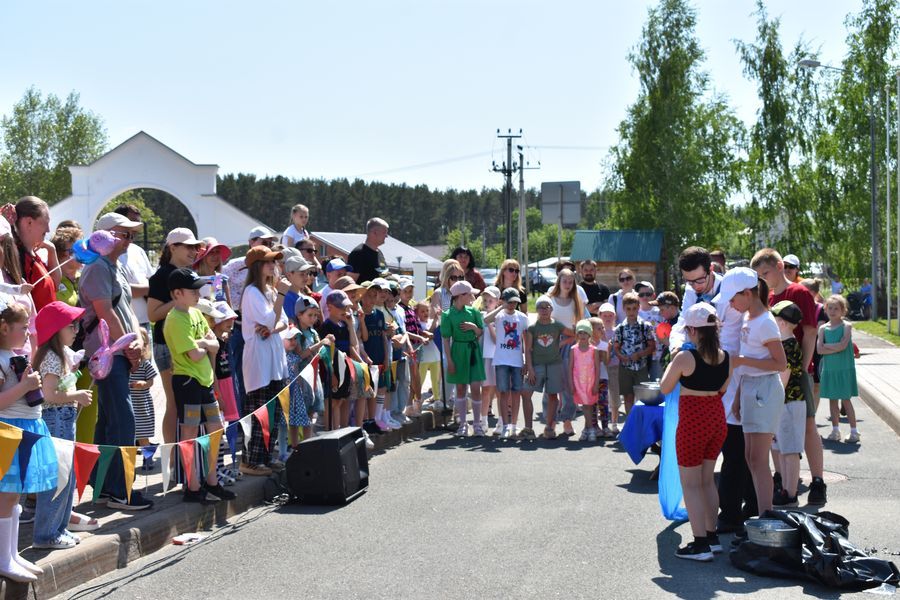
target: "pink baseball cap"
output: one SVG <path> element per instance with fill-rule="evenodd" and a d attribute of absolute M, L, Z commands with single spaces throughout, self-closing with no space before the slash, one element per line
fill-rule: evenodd
<path fill-rule="evenodd" d="M 57 333 L 73 322 L 81 317 L 85 311 L 83 308 L 71 306 L 61 301 L 53 301 L 42 308 L 37 314 L 35 324 L 37 331 L 37 343 L 39 346 L 46 343 Z"/>

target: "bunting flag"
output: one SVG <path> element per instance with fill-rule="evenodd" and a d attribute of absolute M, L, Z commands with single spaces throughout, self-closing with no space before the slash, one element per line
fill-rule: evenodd
<path fill-rule="evenodd" d="M 20 478 L 22 485 L 24 486 L 33 448 L 35 444 L 42 436 L 29 431 L 23 430 L 21 440 L 18 449 L 18 458 Z"/>
<path fill-rule="evenodd" d="M 126 496 L 129 503 L 135 474 L 135 466 L 137 451 L 137 446 L 123 446 L 118 448 L 121 453 L 125 478 L 124 479 L 126 490 Z"/>
<path fill-rule="evenodd" d="M 311 361 L 309 366 L 312 367 L 312 392 L 314 396 L 318 389 L 318 385 L 319 379 L 318 375 L 320 362 L 320 354 L 317 354 Z"/>
<path fill-rule="evenodd" d="M 170 444 L 165 444 L 160 447 L 161 468 L 162 476 L 162 486 L 164 497 L 169 486 L 171 475 L 171 454 L 174 446 Z"/>
<path fill-rule="evenodd" d="M 231 456 L 232 456 L 232 460 L 235 464 L 237 463 L 236 454 L 237 449 L 236 447 L 238 427 L 238 422 L 231 422 L 225 431 L 226 438 Z"/>
<path fill-rule="evenodd" d="M 185 440 L 177 443 L 181 457 L 185 475 L 185 481 L 189 484 L 193 475 L 193 471 L 195 451 L 194 444 L 195 440 Z"/>
<path fill-rule="evenodd" d="M 391 382 L 395 382 L 397 377 L 397 370 L 399 362 L 400 361 L 394 361 L 390 363 L 391 377 Z"/>
<path fill-rule="evenodd" d="M 216 465 L 222 438 L 224 432 L 223 428 L 213 432 L 208 435 L 210 442 L 209 454 L 210 458 L 210 462 L 214 470 Z"/>
<path fill-rule="evenodd" d="M 276 404 L 273 399 L 268 401 L 265 405 L 268 415 L 270 433 L 275 432 L 277 427 L 276 412 Z M 284 418 L 287 418 L 288 414 L 283 414 Z"/>
<path fill-rule="evenodd" d="M 200 461 L 199 460 L 200 468 L 200 472 L 198 476 L 202 474 L 204 479 L 209 472 L 209 465 L 215 462 L 211 463 L 209 454 L 210 446 L 210 437 L 208 433 L 195 439 L 198 449 L 199 447 Z"/>
<path fill-rule="evenodd" d="M 256 417 L 260 425 L 263 437 L 264 447 L 269 450 L 270 431 L 269 414 L 267 404 L 264 404 L 254 411 L 253 411 L 252 415 Z M 250 438 L 247 437 L 248 443 Z"/>
<path fill-rule="evenodd" d="M 362 363 L 357 363 L 363 366 L 363 373 L 365 384 L 367 388 L 372 388 L 372 382 L 370 370 L 362 365 Z"/>
<path fill-rule="evenodd" d="M 302 380 L 308 384 L 315 394 L 316 387 L 315 383 L 318 378 L 317 374 L 312 362 L 304 368 L 301 372 L 299 376 Z"/>
<path fill-rule="evenodd" d="M 345 361 L 348 369 L 348 373 L 353 383 L 356 383 L 357 379 L 357 374 L 355 366 L 353 361 L 350 357 L 345 355 Z"/>
<path fill-rule="evenodd" d="M 346 375 L 346 368 L 347 366 L 345 361 L 339 359 L 337 362 L 337 377 L 339 386 L 343 382 Z"/>
<path fill-rule="evenodd" d="M 74 450 L 75 446 L 73 441 L 53 437 L 52 439 L 57 457 L 58 468 L 57 479 L 57 488 L 52 500 L 54 500 L 61 494 L 66 487 L 72 474 L 73 463 L 74 459 Z"/>
<path fill-rule="evenodd" d="M 245 447 L 248 447 L 249 442 L 251 438 L 252 432 L 252 419 L 253 413 L 247 415 L 238 421 L 242 430 L 243 434 L 243 443 Z"/>
<path fill-rule="evenodd" d="M 290 411 L 290 386 L 287 386 L 279 392 L 277 397 L 281 407 L 283 415 L 288 418 Z"/>
<path fill-rule="evenodd" d="M 151 461 L 155 455 L 156 451 L 158 447 L 157 445 L 149 445 L 140 447 L 140 451 L 142 456 L 145 461 Z"/>
<path fill-rule="evenodd" d="M 370 374 L 370 379 L 371 385 L 373 389 L 377 387 L 379 376 L 379 367 L 376 365 L 369 365 L 368 370 Z"/>
<path fill-rule="evenodd" d="M 100 457 L 100 451 L 97 445 L 93 444 L 87 444 L 79 442 L 75 442 L 74 457 L 75 460 L 74 465 L 76 477 L 76 485 L 80 500 L 82 496 L 91 472 Z"/>
<path fill-rule="evenodd" d="M 97 472 L 93 489 L 93 501 L 97 503 L 113 456 L 119 453 L 119 447 L 115 446 L 99 445 L 99 452 L 100 454 L 97 466 Z"/>
<path fill-rule="evenodd" d="M 23 437 L 23 430 L 0 422 L 0 478 L 5 475 L 11 465 L 17 449 Z"/>

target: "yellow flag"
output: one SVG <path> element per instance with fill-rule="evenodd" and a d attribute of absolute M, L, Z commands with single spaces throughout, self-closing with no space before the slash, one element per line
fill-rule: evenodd
<path fill-rule="evenodd" d="M 210 471 L 214 471 L 216 467 L 219 450 L 224 429 L 220 429 L 212 432 L 208 435 L 210 442 L 210 446 L 208 463 Z"/>
<path fill-rule="evenodd" d="M 120 450 L 122 457 L 124 469 L 125 482 L 127 498 L 129 502 L 134 478 L 137 447 L 135 446 L 120 446 Z"/>
<path fill-rule="evenodd" d="M 290 386 L 286 386 L 279 392 L 277 396 L 281 406 L 285 420 L 287 420 L 289 415 L 290 397 Z"/>
<path fill-rule="evenodd" d="M 16 451 L 22 439 L 23 431 L 19 428 L 0 422 L 0 479 L 4 476 L 9 469 Z"/>

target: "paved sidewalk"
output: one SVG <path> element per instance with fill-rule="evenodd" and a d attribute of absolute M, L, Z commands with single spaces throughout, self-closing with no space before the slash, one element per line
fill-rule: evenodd
<path fill-rule="evenodd" d="M 858 385 L 861 399 L 888 425 L 900 436 L 900 348 L 882 339 L 854 329 L 853 338 L 860 351 L 860 358 L 856 361 Z"/>

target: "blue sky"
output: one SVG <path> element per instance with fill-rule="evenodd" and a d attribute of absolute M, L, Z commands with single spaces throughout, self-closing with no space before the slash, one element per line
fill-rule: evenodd
<path fill-rule="evenodd" d="M 519 0 L 287 2 L 159 2 L 4 2 L 0 7 L 0 21 L 6 25 L 0 40 L 0 113 L 7 113 L 29 85 L 62 96 L 73 90 L 80 92 L 82 105 L 103 117 L 112 147 L 142 129 L 197 163 L 217 163 L 221 174 L 239 172 L 297 177 L 356 177 L 444 188 L 499 187 L 502 178 L 490 170 L 491 160 L 505 161 L 505 145 L 495 138 L 497 128 L 523 128 L 530 162 L 541 161 L 541 170 L 526 172 L 526 185 L 538 187 L 541 181 L 581 180 L 583 189 L 594 190 L 603 178 L 603 164 L 627 107 L 637 97 L 637 81 L 625 57 L 638 41 L 650 2 L 597 0 L 588 2 Z M 733 39 L 752 40 L 756 32 L 753 0 L 707 0 L 695 2 L 698 18 L 697 35 L 707 54 L 706 68 L 715 89 L 729 96 L 740 117 L 751 123 L 757 106 L 754 86 L 743 77 Z M 845 16 L 860 9 L 860 0 L 776 0 L 766 3 L 770 16 L 781 16 L 785 48 L 804 37 L 825 61 L 838 64 L 845 53 Z"/>

